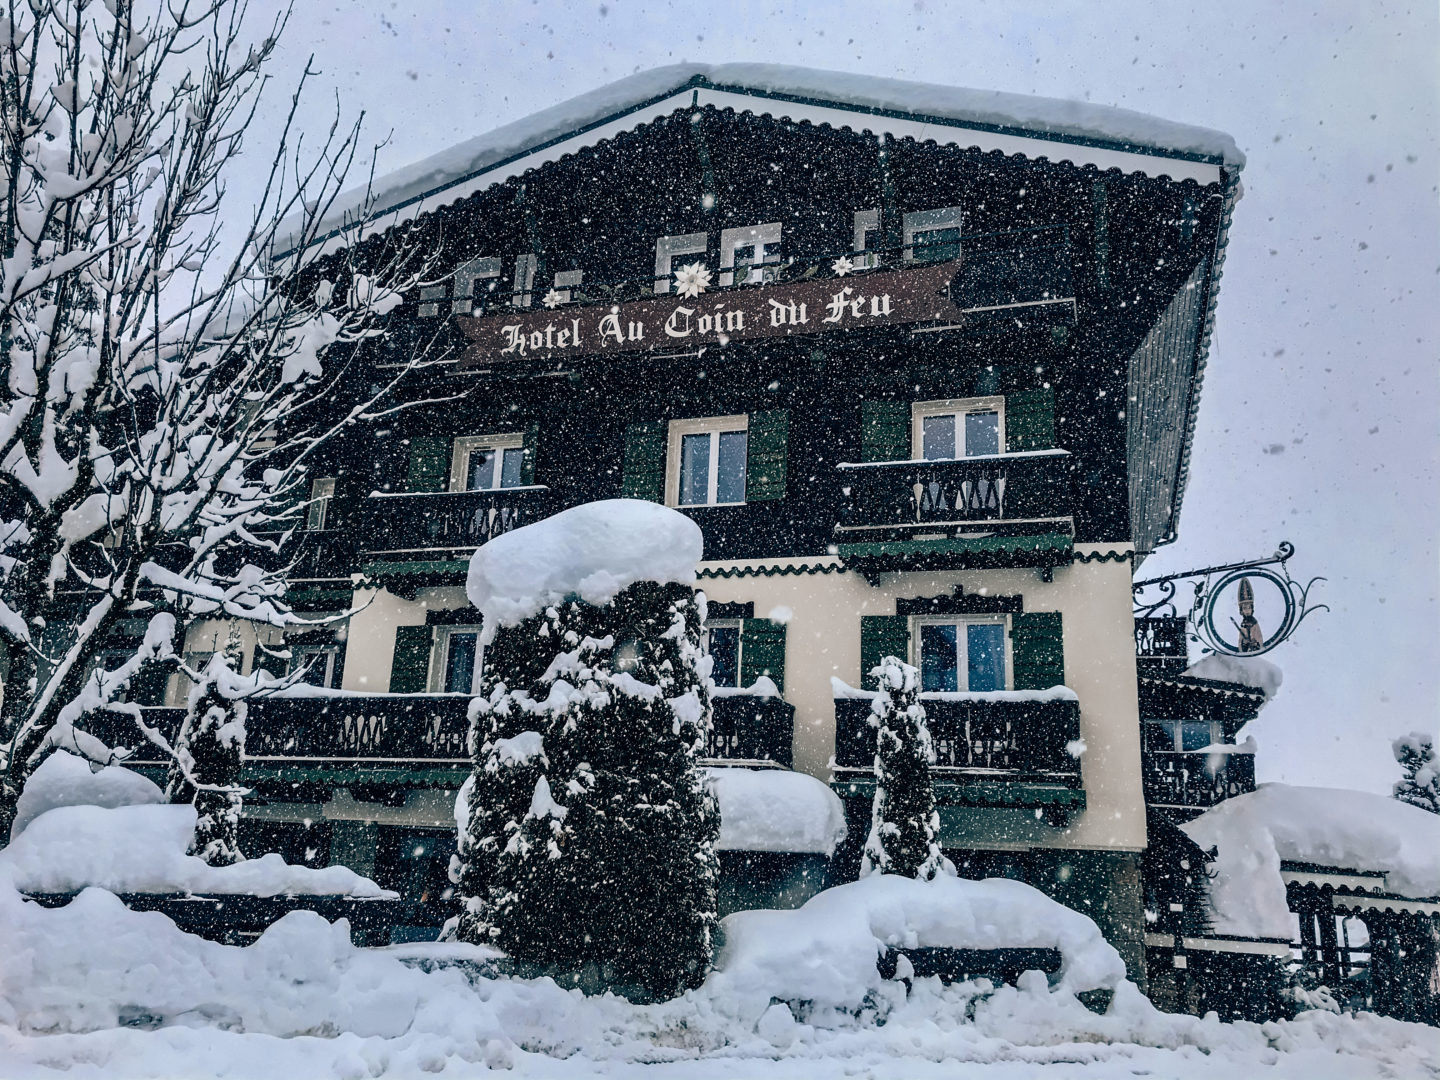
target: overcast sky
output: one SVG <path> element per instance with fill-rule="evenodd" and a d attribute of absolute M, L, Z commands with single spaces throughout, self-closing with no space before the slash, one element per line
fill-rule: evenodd
<path fill-rule="evenodd" d="M 278 123 L 282 96 L 313 51 L 322 74 L 310 92 L 303 122 L 314 131 L 326 125 L 337 94 L 347 115 L 364 110 L 369 138 L 390 140 L 378 157 L 381 173 L 635 71 L 684 60 L 773 62 L 1112 104 L 1228 131 L 1249 157 L 1226 260 L 1179 542 L 1145 562 L 1144 576 L 1269 554 L 1285 538 L 1297 545 L 1293 573 L 1329 577 L 1311 596 L 1331 605 L 1270 656 L 1285 671 L 1285 687 L 1255 725 L 1260 779 L 1388 790 L 1396 771 L 1388 746 L 1392 736 L 1417 728 L 1435 732 L 1440 714 L 1440 624 L 1436 611 L 1440 389 L 1440 213 L 1437 209 L 1437 16 L 1435 3 L 1336 2 L 1318 5 L 1239 0 L 1182 4 L 1127 0 L 1104 3 L 969 3 L 814 0 L 809 3 L 466 2 L 302 0 L 282 43 L 264 124 Z"/>

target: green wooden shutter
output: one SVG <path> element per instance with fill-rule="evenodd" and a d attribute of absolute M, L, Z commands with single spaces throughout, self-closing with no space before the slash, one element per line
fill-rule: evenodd
<path fill-rule="evenodd" d="M 1062 617 L 1059 612 L 1035 612 L 1011 615 L 1011 628 L 1013 687 L 1017 690 L 1042 690 L 1064 684 Z"/>
<path fill-rule="evenodd" d="M 1014 393 L 1005 397 L 1006 450 L 1012 452 L 1055 448 L 1054 398 L 1053 391 L 1048 388 Z"/>
<path fill-rule="evenodd" d="M 788 439 L 788 413 L 785 409 L 751 413 L 749 420 L 746 473 L 746 500 L 750 502 L 782 499 L 786 495 Z"/>
<path fill-rule="evenodd" d="M 523 449 L 520 478 L 520 484 L 525 485 L 535 484 L 536 462 L 538 442 L 539 425 L 532 423 L 525 430 L 522 443 Z"/>
<path fill-rule="evenodd" d="M 664 420 L 627 424 L 623 470 L 622 491 L 623 497 L 659 502 L 664 502 L 665 476 L 665 459 L 667 426 Z"/>
<path fill-rule="evenodd" d="M 908 402 L 888 400 L 867 400 L 862 402 L 861 459 L 866 462 L 909 460 L 911 456 L 911 408 Z"/>
<path fill-rule="evenodd" d="M 422 693 L 427 691 L 432 643 L 432 628 L 426 625 L 397 627 L 389 689 L 390 693 Z"/>
<path fill-rule="evenodd" d="M 894 656 L 905 662 L 909 662 L 909 616 L 890 616 L 861 616 L 860 653 L 861 665 L 861 685 L 868 689 L 876 689 L 877 685 L 870 673 L 887 656 Z"/>
<path fill-rule="evenodd" d="M 410 441 L 410 455 L 408 477 L 408 490 L 413 493 L 446 491 L 452 449 L 451 440 L 443 437 L 412 437 Z"/>
<path fill-rule="evenodd" d="M 786 632 L 785 626 L 764 618 L 743 619 L 741 633 L 740 682 L 741 686 L 751 686 L 760 675 L 768 676 L 783 693 L 785 660 Z"/>

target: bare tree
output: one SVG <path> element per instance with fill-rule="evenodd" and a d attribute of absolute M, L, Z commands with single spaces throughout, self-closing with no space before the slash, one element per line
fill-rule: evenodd
<path fill-rule="evenodd" d="M 222 197 L 250 129 L 283 15 L 252 41 L 241 0 L 172 0 L 141 11 L 133 0 L 10 0 L 0 23 L 0 111 L 4 186 L 0 215 L 0 637 L 9 655 L 0 716 L 0 845 L 6 841 L 23 780 L 57 744 L 104 761 L 110 752 L 75 724 L 95 709 L 143 715 L 122 698 L 129 682 L 154 663 L 176 668 L 176 630 L 200 615 L 284 626 L 298 620 L 285 601 L 286 541 L 304 510 L 309 459 L 340 430 L 395 408 L 393 390 L 424 358 L 395 356 L 386 381 L 355 396 L 343 376 L 386 346 L 383 318 L 425 274 L 427 257 L 376 228 L 371 239 L 352 221 L 327 257 L 316 242 L 358 150 L 359 125 L 334 124 L 312 152 L 294 132 L 298 87 L 254 211 L 237 218 Z M 121 618 L 149 620 L 142 644 L 108 670 L 100 662 Z"/>

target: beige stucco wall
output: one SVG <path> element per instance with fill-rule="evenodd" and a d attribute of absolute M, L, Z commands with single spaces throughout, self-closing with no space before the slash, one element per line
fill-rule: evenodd
<path fill-rule="evenodd" d="M 708 578 L 701 583 L 708 598 L 718 602 L 753 602 L 756 616 L 766 616 L 777 606 L 791 609 L 786 636 L 785 697 L 796 707 L 795 768 L 827 780 L 834 741 L 834 718 L 830 677 L 835 676 L 853 685 L 860 685 L 860 615 L 895 615 L 897 598 L 949 595 L 957 583 L 968 593 L 1024 596 L 1025 611 L 1061 611 L 1066 682 L 1078 695 L 1081 709 L 1081 735 L 1087 747 L 1081 765 L 1088 808 L 1062 830 L 1037 825 L 1031 842 L 1064 847 L 1139 850 L 1145 846 L 1145 812 L 1141 782 L 1139 725 L 1129 563 L 1123 560 L 1072 564 L 1058 569 L 1048 584 L 1033 570 L 987 570 L 885 574 L 874 587 L 857 573 L 800 574 L 792 576 Z M 977 834 L 997 833 L 984 821 L 999 811 L 978 811 L 973 814 Z M 712 570 L 744 564 L 703 564 Z"/>
<path fill-rule="evenodd" d="M 448 610 L 468 605 L 463 587 L 452 587 L 420 590 L 415 600 L 401 598 L 384 589 L 362 589 L 355 592 L 355 606 L 361 609 L 351 617 L 342 689 L 386 694 L 389 690 L 397 626 L 424 625 L 428 610 Z"/>

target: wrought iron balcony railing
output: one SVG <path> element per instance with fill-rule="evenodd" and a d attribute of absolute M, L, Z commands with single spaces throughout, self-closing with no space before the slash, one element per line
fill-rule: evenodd
<path fill-rule="evenodd" d="M 1146 751 L 1142 756 L 1143 787 L 1147 805 L 1182 811 L 1178 816 L 1184 819 L 1195 815 L 1182 812 L 1192 810 L 1197 813 L 1231 797 L 1255 791 L 1254 756 L 1247 753 L 1208 753 L 1201 751 Z"/>
<path fill-rule="evenodd" d="M 937 780 L 1030 782 L 1080 787 L 1080 760 L 1071 753 L 1070 744 L 1079 738 L 1079 705 L 1075 700 L 1038 700 L 988 699 L 978 696 L 961 701 L 921 697 L 936 756 L 933 772 Z M 835 698 L 837 770 L 872 770 L 877 732 L 869 723 L 871 700 L 867 697 Z"/>
<path fill-rule="evenodd" d="M 1052 450 L 935 461 L 907 461 L 840 465 L 844 497 L 838 530 L 848 533 L 891 531 L 924 531 L 979 522 L 1025 521 L 1053 529 L 1055 520 L 1072 516 L 1068 451 Z"/>
<path fill-rule="evenodd" d="M 394 695 L 264 698 L 251 701 L 247 721 L 246 762 L 257 765 L 309 764 L 423 766 L 467 764 L 468 696 L 448 694 L 424 695 Z M 743 763 L 768 762 L 790 767 L 794 708 L 782 699 L 737 695 L 712 699 L 713 728 L 706 761 Z M 127 746 L 135 749 L 131 764 L 165 764 L 162 752 L 144 737 L 128 718 L 113 714 L 91 714 L 82 725 L 112 747 Z M 177 735 L 186 710 L 178 708 L 145 708 L 144 721 L 170 741 Z"/>

